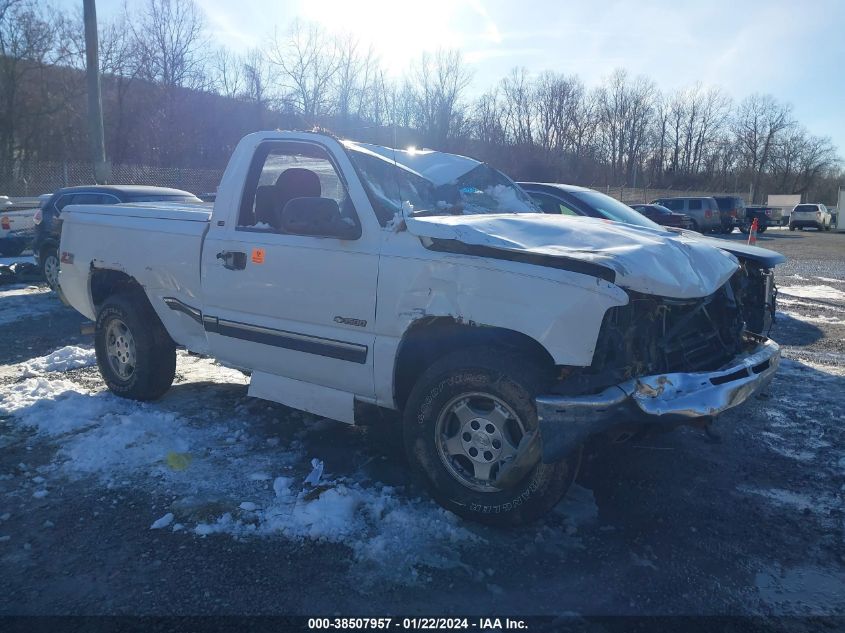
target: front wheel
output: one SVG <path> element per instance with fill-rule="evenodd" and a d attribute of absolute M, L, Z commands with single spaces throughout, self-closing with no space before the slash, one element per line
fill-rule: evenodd
<path fill-rule="evenodd" d="M 146 299 L 132 294 L 123 294 L 111 297 L 105 301 L 98 313 L 95 329 L 95 348 L 99 370 L 109 389 L 118 396 L 142 401 L 158 399 L 170 388 L 175 375 L 176 358 L 175 345 Z"/>
<path fill-rule="evenodd" d="M 416 383 L 405 407 L 403 427 L 406 453 L 413 468 L 439 504 L 462 517 L 485 523 L 502 526 L 527 523 L 544 515 L 562 498 L 574 480 L 580 460 L 580 450 L 569 459 L 546 465 L 540 461 L 540 442 L 534 398 L 545 383 L 543 373 L 537 364 L 519 355 L 494 353 L 481 347 L 454 352 L 433 364 Z"/>

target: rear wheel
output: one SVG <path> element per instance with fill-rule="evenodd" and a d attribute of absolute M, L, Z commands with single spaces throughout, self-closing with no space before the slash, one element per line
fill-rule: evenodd
<path fill-rule="evenodd" d="M 122 397 L 138 400 L 153 400 L 162 396 L 170 387 L 174 378 L 176 362 L 175 346 L 152 308 L 144 297 L 131 294 L 121 294 L 108 298 L 99 310 L 95 328 L 95 344 L 98 368 L 110 391 Z"/>
<path fill-rule="evenodd" d="M 691 230 L 698 232 L 700 232 L 700 229 L 698 224 L 697 221 L 693 220 L 691 222 Z"/>
<path fill-rule="evenodd" d="M 545 383 L 540 367 L 525 357 L 515 354 L 497 354 L 481 347 L 455 352 L 436 362 L 425 372 L 413 388 L 404 412 L 405 449 L 410 463 L 438 503 L 460 516 L 488 524 L 513 525 L 535 520 L 547 512 L 562 498 L 574 479 L 580 460 L 580 450 L 569 459 L 547 465 L 540 461 L 540 443 L 534 398 Z"/>
<path fill-rule="evenodd" d="M 767 229 L 767 225 L 760 225 L 758 229 L 758 232 L 761 233 L 765 233 L 766 229 Z"/>
<path fill-rule="evenodd" d="M 57 249 L 54 247 L 47 247 L 40 253 L 40 263 L 43 276 L 52 290 L 59 291 L 59 276 L 60 262 Z"/>
<path fill-rule="evenodd" d="M 791 231 L 795 231 L 796 227 L 792 224 L 789 225 L 789 230 Z"/>

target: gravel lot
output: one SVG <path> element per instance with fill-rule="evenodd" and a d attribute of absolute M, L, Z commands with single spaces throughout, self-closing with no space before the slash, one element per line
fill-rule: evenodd
<path fill-rule="evenodd" d="M 786 254 L 790 261 L 777 270 L 782 314 L 771 335 L 783 346 L 785 360 L 768 393 L 719 419 L 720 443 L 691 428 L 623 444 L 594 446 L 577 485 L 546 521 L 519 530 L 498 531 L 463 522 L 439 509 L 410 484 L 389 426 L 379 423 L 356 429 L 246 397 L 245 378 L 208 360 L 180 354 L 176 386 L 160 402 L 140 406 L 103 393 L 87 337 L 78 334 L 83 319 L 42 287 L 0 288 L 0 595 L 0 614 L 576 614 L 648 614 L 845 615 L 845 550 L 842 500 L 845 458 L 845 234 L 771 230 L 758 243 Z M 322 495 L 300 496 L 315 458 L 323 462 Z"/>

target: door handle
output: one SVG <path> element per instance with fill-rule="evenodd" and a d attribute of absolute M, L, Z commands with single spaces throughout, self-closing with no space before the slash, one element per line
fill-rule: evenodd
<path fill-rule="evenodd" d="M 246 252 L 228 251 L 222 251 L 216 254 L 217 259 L 223 260 L 223 265 L 226 269 L 233 270 L 243 270 L 246 266 Z"/>

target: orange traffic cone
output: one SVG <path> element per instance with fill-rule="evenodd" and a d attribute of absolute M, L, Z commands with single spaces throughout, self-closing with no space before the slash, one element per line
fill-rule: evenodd
<path fill-rule="evenodd" d="M 756 245 L 758 226 L 758 218 L 755 217 L 752 222 L 749 232 L 748 243 L 750 245 Z"/>

